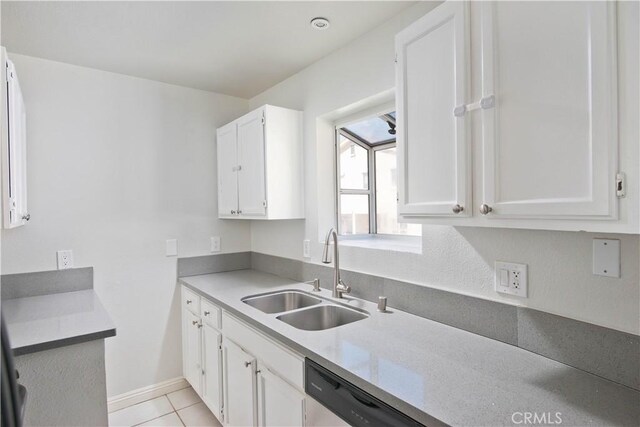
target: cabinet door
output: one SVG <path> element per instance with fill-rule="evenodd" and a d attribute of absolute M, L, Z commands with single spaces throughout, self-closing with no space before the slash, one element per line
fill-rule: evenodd
<path fill-rule="evenodd" d="M 235 216 L 238 209 L 238 182 L 237 169 L 238 165 L 237 148 L 237 127 L 235 122 L 234 122 L 217 130 L 217 157 L 218 179 L 218 207 L 219 217 L 226 217 Z"/>
<path fill-rule="evenodd" d="M 215 416 L 222 421 L 221 411 L 222 407 L 222 354 L 221 345 L 222 337 L 220 333 L 210 326 L 205 324 L 202 329 L 203 350 L 202 355 L 204 376 L 203 374 L 203 400 Z"/>
<path fill-rule="evenodd" d="M 225 338 L 223 345 L 224 374 L 223 383 L 225 392 L 224 409 L 224 416 L 227 425 L 244 427 L 249 426 L 256 425 L 256 415 L 254 410 L 256 398 L 255 387 L 255 371 L 256 361 L 254 357 L 247 353 L 234 343 Z"/>
<path fill-rule="evenodd" d="M 264 127 L 264 109 L 258 109 L 238 119 L 238 156 L 240 168 L 238 172 L 239 194 L 239 209 L 242 216 L 264 216 L 266 211 L 265 152 Z"/>
<path fill-rule="evenodd" d="M 183 340 L 184 376 L 198 394 L 201 394 L 201 379 L 202 375 L 201 360 L 201 335 L 200 331 L 201 325 L 200 318 L 187 310 L 183 309 Z"/>
<path fill-rule="evenodd" d="M 483 97 L 495 94 L 496 107 L 482 111 L 483 142 L 482 165 L 483 195 L 480 201 L 493 209 L 486 217 L 558 218 L 587 217 L 608 219 L 618 216 L 615 186 L 617 162 L 617 111 L 615 2 L 485 2 L 481 4 L 482 63 Z"/>
<path fill-rule="evenodd" d="M 25 224 L 30 218 L 27 210 L 26 133 L 26 112 L 23 98 L 14 64 L 4 56 L 4 48 L 2 48 L 3 66 L 6 77 L 6 91 L 1 91 L 7 99 L 3 99 L 3 110 L 2 139 L 2 145 L 3 201 L 3 220 L 5 228 L 14 228 Z"/>
<path fill-rule="evenodd" d="M 305 398 L 303 394 L 295 388 L 271 372 L 262 365 L 257 374 L 258 390 L 258 425 L 266 427 L 289 426 L 305 426 Z"/>
<path fill-rule="evenodd" d="M 441 216 L 466 216 L 470 209 L 471 197 L 468 131 L 468 114 L 454 115 L 455 108 L 466 104 L 469 83 L 468 3 L 449 1 L 439 6 L 396 36 L 396 48 L 397 62 L 396 68 L 398 179 L 398 203 L 399 215 L 405 217 L 430 215 Z"/>

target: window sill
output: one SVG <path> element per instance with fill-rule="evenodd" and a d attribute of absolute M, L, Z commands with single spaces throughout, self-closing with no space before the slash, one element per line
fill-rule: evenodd
<path fill-rule="evenodd" d="M 405 252 L 409 253 L 422 254 L 422 236 L 416 236 L 384 235 L 367 234 L 369 235 L 357 235 L 339 236 L 339 242 L 341 246 L 357 247 L 378 250 L 384 250 L 396 252 Z"/>

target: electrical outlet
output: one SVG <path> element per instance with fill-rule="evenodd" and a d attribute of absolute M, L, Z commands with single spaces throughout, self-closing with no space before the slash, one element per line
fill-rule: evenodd
<path fill-rule="evenodd" d="M 495 291 L 501 293 L 527 298 L 527 266 L 528 265 L 496 261 L 495 264 Z"/>
<path fill-rule="evenodd" d="M 169 239 L 167 240 L 166 241 L 166 256 L 177 256 L 177 239 Z"/>
<path fill-rule="evenodd" d="M 210 240 L 211 245 L 210 250 L 212 252 L 220 252 L 221 248 L 221 245 L 220 236 L 212 236 Z"/>
<path fill-rule="evenodd" d="M 73 254 L 72 250 L 61 250 L 57 252 L 57 266 L 58 270 L 67 269 L 73 268 L 74 265 Z"/>
<path fill-rule="evenodd" d="M 305 258 L 309 258 L 311 257 L 310 252 L 310 239 L 309 241 L 308 239 L 303 241 L 303 257 Z"/>

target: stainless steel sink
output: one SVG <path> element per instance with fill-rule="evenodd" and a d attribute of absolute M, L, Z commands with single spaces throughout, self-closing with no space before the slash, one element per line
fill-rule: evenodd
<path fill-rule="evenodd" d="M 243 302 L 257 309 L 269 314 L 289 311 L 319 304 L 321 300 L 302 292 L 296 291 L 280 291 L 275 293 L 253 296 L 249 296 L 242 299 Z"/>
<path fill-rule="evenodd" d="M 276 318 L 298 329 L 313 331 L 324 330 L 351 323 L 368 317 L 369 316 L 365 313 L 336 305 L 322 305 L 290 313 L 286 313 L 278 316 Z"/>

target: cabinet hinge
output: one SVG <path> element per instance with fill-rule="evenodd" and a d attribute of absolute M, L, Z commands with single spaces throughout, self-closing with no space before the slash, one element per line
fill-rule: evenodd
<path fill-rule="evenodd" d="M 465 104 L 455 107 L 453 112 L 455 117 L 460 117 L 464 116 L 466 112 L 471 111 L 478 109 L 489 109 L 495 107 L 495 95 L 489 95 L 484 97 L 479 101 L 469 104 Z"/>
<path fill-rule="evenodd" d="M 265 200 L 263 200 L 262 204 L 265 209 L 267 206 L 267 201 Z"/>
<path fill-rule="evenodd" d="M 619 198 L 624 198 L 626 194 L 626 185 L 625 174 L 621 172 L 617 174 L 616 175 L 616 183 L 615 181 L 616 189 L 616 196 Z"/>
<path fill-rule="evenodd" d="M 261 119 L 261 122 L 264 127 L 266 121 L 264 115 L 263 115 Z"/>
<path fill-rule="evenodd" d="M 398 61 L 398 57 L 396 52 L 394 59 L 394 63 L 398 64 L 397 63 Z"/>

